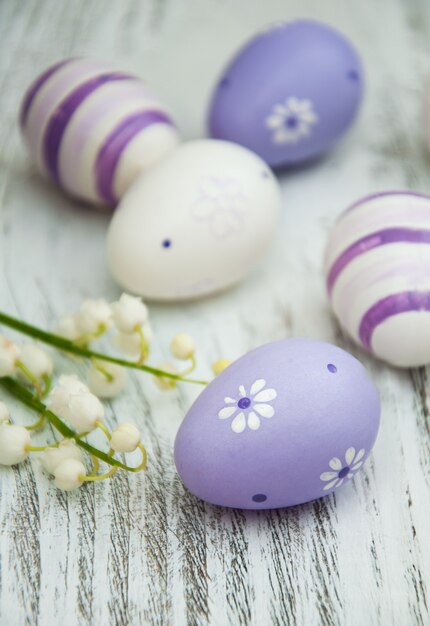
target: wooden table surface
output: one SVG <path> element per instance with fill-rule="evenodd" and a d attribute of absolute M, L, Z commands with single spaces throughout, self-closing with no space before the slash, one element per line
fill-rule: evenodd
<path fill-rule="evenodd" d="M 112 61 L 119 67 L 142 75 L 171 107 L 186 139 L 202 136 L 207 98 L 221 67 L 242 41 L 270 21 L 301 16 L 323 19 L 347 33 L 362 52 L 367 72 L 367 94 L 360 119 L 348 136 L 321 163 L 282 175 L 283 205 L 282 226 L 272 252 L 257 272 L 237 287 L 216 297 L 192 304 L 150 307 L 156 335 L 151 362 L 166 360 L 169 340 L 179 329 L 193 333 L 198 345 L 198 375 L 208 376 L 211 362 L 220 357 L 235 358 L 263 342 L 292 335 L 333 341 L 359 355 L 380 387 L 383 405 L 382 425 L 376 447 L 364 470 L 347 487 L 323 499 L 287 510 L 249 512 L 209 506 L 187 493 L 175 473 L 171 448 L 179 423 L 199 389 L 184 385 L 170 393 L 160 392 L 146 374 L 132 374 L 126 393 L 107 406 L 109 421 L 134 420 L 142 430 L 149 453 L 149 469 L 143 475 L 118 475 L 115 479 L 68 494 L 55 490 L 36 461 L 0 471 L 0 626 L 155 625 L 290 625 L 406 626 L 430 624 L 429 589 L 430 579 L 430 463 L 429 370 L 395 371 L 362 354 L 347 340 L 331 317 L 324 290 L 321 259 L 327 235 L 336 215 L 357 197 L 377 190 L 407 188 L 430 192 L 430 161 L 423 148 L 421 115 L 423 86 L 430 69 L 430 6 L 426 0 L 362 0 L 358 2 L 307 0 L 120 0 L 39 0 L 0 0 L 0 174 L 1 242 L 0 309 L 51 329 L 60 315 L 75 310 L 86 296 L 114 299 L 121 292 L 108 275 L 103 248 L 109 217 L 86 210 L 42 181 L 32 168 L 20 138 L 16 119 L 19 99 L 34 74 L 60 58 L 84 54 Z M 57 358 L 61 371 L 84 371 L 84 365 Z M 16 406 L 14 417 L 25 419 L 25 411 Z"/>

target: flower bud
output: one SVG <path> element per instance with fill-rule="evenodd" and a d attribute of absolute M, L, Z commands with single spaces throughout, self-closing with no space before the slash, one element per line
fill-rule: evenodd
<path fill-rule="evenodd" d="M 87 379 L 91 392 L 102 398 L 112 398 L 119 394 L 125 387 L 127 380 L 127 374 L 124 368 L 116 364 L 102 361 L 95 361 L 88 372 Z M 99 365 L 103 371 L 97 368 Z"/>
<path fill-rule="evenodd" d="M 54 483 L 56 487 L 65 491 L 70 491 L 79 488 L 83 483 L 83 479 L 86 475 L 86 471 L 85 467 L 81 461 L 71 458 L 62 461 L 57 465 L 54 471 Z"/>
<path fill-rule="evenodd" d="M 194 354 L 195 350 L 195 344 L 193 338 L 187 333 L 178 333 L 172 340 L 170 345 L 170 349 L 173 356 L 178 359 L 183 360 L 187 360 L 191 358 Z"/>
<path fill-rule="evenodd" d="M 55 332 L 58 336 L 62 337 L 71 341 L 73 341 L 79 338 L 81 334 L 79 330 L 77 325 L 76 314 L 62 317 L 59 322 Z"/>
<path fill-rule="evenodd" d="M 59 442 L 58 447 L 50 447 L 45 449 L 39 457 L 41 464 L 48 473 L 53 474 L 57 466 L 63 461 L 69 459 L 73 459 L 82 462 L 83 458 L 82 453 L 80 448 L 73 439 L 65 439 Z"/>
<path fill-rule="evenodd" d="M 117 452 L 133 452 L 137 447 L 141 439 L 141 433 L 135 425 L 128 423 L 122 423 L 113 432 L 110 441 L 110 447 Z"/>
<path fill-rule="evenodd" d="M 14 373 L 20 354 L 20 350 L 18 346 L 6 337 L 0 334 L 0 377 L 10 376 Z"/>
<path fill-rule="evenodd" d="M 27 344 L 21 348 L 20 360 L 33 375 L 36 378 L 40 380 L 45 376 L 51 376 L 53 369 L 53 363 L 49 355 L 45 351 L 34 344 Z"/>
<path fill-rule="evenodd" d="M 10 414 L 9 410 L 7 406 L 4 402 L 0 401 L 0 424 L 1 424 L 10 420 Z"/>
<path fill-rule="evenodd" d="M 112 337 L 112 341 L 113 345 L 125 354 L 131 357 L 139 357 L 141 350 L 141 337 L 139 332 L 134 332 L 129 334 L 120 332 Z M 146 342 L 149 346 L 153 338 L 153 332 L 149 322 L 145 322 L 141 328 Z"/>
<path fill-rule="evenodd" d="M 51 393 L 47 405 L 50 410 L 64 419 L 65 419 L 80 432 L 88 432 L 96 428 L 96 422 L 104 416 L 104 410 L 102 404 L 96 396 L 89 391 L 88 387 L 75 376 L 70 375 L 68 376 L 61 376 L 58 383 Z"/>
<path fill-rule="evenodd" d="M 148 318 L 148 310 L 146 306 L 139 297 L 134 297 L 125 293 L 123 293 L 118 301 L 111 304 L 112 318 L 117 329 L 122 333 L 130 334 L 134 332 L 146 322 Z"/>
<path fill-rule="evenodd" d="M 80 380 L 76 375 L 72 374 L 73 375 L 61 375 L 58 381 L 58 387 L 60 387 L 67 393 L 71 395 L 74 394 L 85 393 L 89 392 L 87 385 Z"/>
<path fill-rule="evenodd" d="M 103 327 L 109 328 L 111 320 L 111 310 L 109 305 L 104 299 L 99 299 L 97 300 L 87 300 L 83 302 L 78 312 L 75 314 L 77 327 L 81 335 L 91 335 L 96 333 Z"/>
<path fill-rule="evenodd" d="M 97 421 L 102 419 L 104 414 L 104 408 L 100 401 L 96 396 L 89 392 L 78 395 L 74 395 L 70 397 L 68 404 L 69 411 L 68 420 L 70 423 L 79 433 L 93 431 L 97 425 Z"/>
<path fill-rule="evenodd" d="M 212 366 L 212 370 L 215 376 L 217 376 L 228 367 L 231 363 L 231 361 L 227 359 L 219 359 L 213 363 Z"/>
<path fill-rule="evenodd" d="M 30 434 L 28 430 L 21 426 L 2 423 L 0 426 L 0 465 L 14 465 L 23 461 L 27 458 L 28 454 L 27 446 L 29 446 L 31 441 Z"/>
<path fill-rule="evenodd" d="M 50 395 L 47 404 L 48 408 L 54 413 L 66 420 L 70 420 L 70 409 L 69 405 L 71 396 L 81 395 L 89 393 L 89 388 L 74 375 L 62 375 Z"/>

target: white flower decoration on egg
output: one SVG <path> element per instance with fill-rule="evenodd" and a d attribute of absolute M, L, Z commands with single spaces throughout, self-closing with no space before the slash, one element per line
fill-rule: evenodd
<path fill-rule="evenodd" d="M 266 126 L 273 131 L 272 136 L 272 141 L 277 144 L 296 144 L 303 138 L 308 137 L 311 133 L 311 126 L 317 123 L 318 117 L 314 110 L 313 103 L 308 99 L 299 99 L 295 97 L 288 97 L 283 104 L 276 104 L 273 108 L 271 113 L 266 119 Z"/>
<path fill-rule="evenodd" d="M 231 429 L 236 433 L 240 433 L 244 431 L 247 425 L 252 430 L 258 430 L 261 424 L 260 417 L 271 418 L 275 413 L 273 406 L 269 403 L 277 397 L 277 393 L 275 389 L 271 388 L 266 388 L 266 381 L 263 379 L 258 379 L 252 384 L 248 395 L 244 385 L 240 385 L 238 389 L 239 397 L 233 398 L 228 396 L 224 398 L 225 406 L 218 413 L 218 419 L 226 419 L 233 418 L 231 424 Z"/>
<path fill-rule="evenodd" d="M 240 231 L 244 221 L 244 215 L 246 211 L 246 199 L 239 181 L 232 178 L 227 178 L 207 177 L 201 181 L 199 188 L 200 195 L 197 200 L 192 206 L 192 214 L 196 219 L 208 222 L 212 232 L 217 237 L 225 237 Z"/>
<path fill-rule="evenodd" d="M 321 481 L 328 483 L 323 487 L 324 491 L 334 488 L 335 489 L 339 487 L 344 481 L 346 479 L 350 480 L 358 469 L 362 466 L 365 453 L 365 449 L 361 449 L 356 453 L 355 447 L 351 447 L 346 450 L 343 463 L 338 457 L 334 457 L 329 461 L 329 465 L 332 471 L 328 471 L 321 474 L 320 477 Z"/>

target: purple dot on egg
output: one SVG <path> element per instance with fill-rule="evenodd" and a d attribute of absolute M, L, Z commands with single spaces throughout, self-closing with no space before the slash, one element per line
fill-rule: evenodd
<path fill-rule="evenodd" d="M 358 81 L 359 79 L 359 73 L 355 70 L 350 70 L 347 75 L 348 79 L 352 81 Z"/>
<path fill-rule="evenodd" d="M 337 371 L 337 367 L 333 364 L 329 363 L 327 366 L 328 371 L 332 373 L 336 373 Z"/>
<path fill-rule="evenodd" d="M 164 239 L 162 242 L 162 247 L 165 248 L 170 248 L 172 244 L 171 240 L 169 239 Z"/>
<path fill-rule="evenodd" d="M 339 471 L 338 476 L 341 479 L 345 478 L 345 476 L 349 473 L 350 469 L 347 465 L 346 467 L 344 467 Z"/>
<path fill-rule="evenodd" d="M 267 170 L 263 170 L 261 173 L 261 177 L 266 179 L 270 178 L 270 174 Z"/>
<path fill-rule="evenodd" d="M 264 494 L 256 494 L 252 496 L 252 500 L 255 502 L 259 503 L 264 502 L 267 500 L 267 496 Z"/>
<path fill-rule="evenodd" d="M 237 404 L 240 409 L 246 409 L 251 405 L 251 401 L 248 397 L 244 397 L 240 399 Z"/>
<path fill-rule="evenodd" d="M 297 117 L 293 116 L 288 116 L 285 121 L 285 125 L 289 128 L 292 129 L 296 128 L 298 124 L 298 120 Z"/>

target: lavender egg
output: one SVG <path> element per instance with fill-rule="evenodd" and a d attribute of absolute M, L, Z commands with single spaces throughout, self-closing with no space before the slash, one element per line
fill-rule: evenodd
<path fill-rule="evenodd" d="M 347 130 L 356 117 L 363 94 L 363 70 L 359 56 L 351 44 L 342 34 L 325 24 L 310 20 L 300 20 L 274 25 L 248 42 L 237 54 L 224 71 L 212 97 L 209 109 L 209 131 L 211 136 L 239 143 L 259 154 L 272 167 L 293 165 L 316 157 L 331 148 Z"/>
<path fill-rule="evenodd" d="M 423 194 L 407 191 L 380 193 L 363 198 L 343 214 L 337 222 L 328 241 L 325 262 L 325 270 L 328 292 L 334 312 L 343 327 L 358 344 L 382 360 L 399 367 L 412 367 L 430 364 L 430 197 Z"/>
<path fill-rule="evenodd" d="M 41 174 L 70 194 L 93 204 L 115 206 L 137 176 L 175 147 L 179 140 L 177 131 L 169 114 L 141 80 L 126 73 L 115 71 L 101 63 L 82 58 L 63 60 L 51 67 L 35 79 L 23 97 L 20 114 L 20 126 L 31 156 Z"/>
<path fill-rule="evenodd" d="M 260 509 L 284 507 L 307 502 L 319 498 L 348 483 L 365 462 L 375 442 L 379 426 L 380 412 L 379 393 L 360 362 L 342 349 L 326 343 L 305 339 L 289 339 L 266 344 L 250 352 L 232 364 L 211 382 L 191 407 L 178 432 L 175 443 L 175 461 L 178 472 L 185 485 L 193 494 L 213 504 L 248 509 Z"/>

